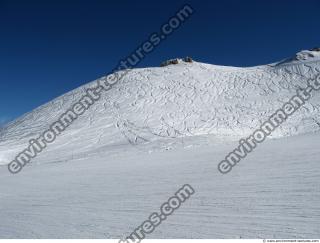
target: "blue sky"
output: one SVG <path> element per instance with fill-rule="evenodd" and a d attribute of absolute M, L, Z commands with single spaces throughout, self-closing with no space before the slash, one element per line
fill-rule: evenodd
<path fill-rule="evenodd" d="M 177 57 L 191 56 L 196 60 L 214 64 L 240 66 L 249 66 L 274 62 L 290 56 L 302 49 L 308 49 L 320 45 L 318 26 L 320 22 L 320 2 L 316 0 L 280 0 L 206 1 L 197 0 L 183 1 L 178 0 L 144 1 L 98 1 L 94 0 L 86 1 L 76 0 L 34 1 L 0 0 L 0 82 L 1 86 L 0 107 L 0 124 L 17 117 L 79 86 L 104 75 L 112 69 L 119 61 L 127 56 L 152 33 L 158 31 L 161 25 L 183 5 L 187 3 L 195 9 L 195 14 L 178 30 L 141 62 L 140 66 L 157 66 L 166 59 Z"/>

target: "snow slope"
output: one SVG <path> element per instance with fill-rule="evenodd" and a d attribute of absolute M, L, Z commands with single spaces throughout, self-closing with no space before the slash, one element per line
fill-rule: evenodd
<path fill-rule="evenodd" d="M 319 149 L 317 143 L 319 139 L 319 93 L 314 93 L 312 99 L 273 134 L 276 139 L 267 140 L 228 174 L 224 176 L 217 171 L 217 165 L 237 144 L 238 139 L 252 132 L 286 101 L 293 96 L 299 86 L 304 87 L 308 78 L 314 77 L 320 70 L 320 61 L 317 56 L 308 55 L 303 59 L 292 58 L 275 64 L 246 68 L 227 67 L 198 63 L 185 63 L 159 68 L 134 69 L 72 125 L 52 144 L 19 174 L 11 175 L 5 166 L 20 150 L 25 148 L 30 138 L 37 138 L 43 131 L 84 94 L 85 89 L 92 86 L 93 82 L 68 93 L 8 124 L 0 133 L 0 194 L 0 238 L 119 238 L 131 232 L 139 225 L 180 187 L 188 182 L 197 192 L 169 218 L 158 227 L 150 238 L 320 238 L 320 182 Z"/>
<path fill-rule="evenodd" d="M 137 69 L 133 70 L 111 90 L 104 95 L 97 103 L 59 137 L 58 141 L 50 146 L 47 158 L 57 154 L 60 148 L 67 149 L 68 153 L 63 155 L 65 159 L 82 154 L 92 153 L 125 144 L 143 144 L 175 138 L 183 138 L 202 135 L 209 135 L 219 138 L 235 139 L 249 134 L 263 122 L 286 101 L 294 95 L 298 87 L 304 87 L 308 78 L 314 77 L 320 71 L 320 60 L 316 56 L 300 60 L 287 61 L 277 64 L 246 68 L 242 68 L 218 66 L 200 63 L 182 63 L 165 67 Z M 74 103 L 79 100 L 84 93 L 86 88 L 93 86 L 95 81 L 66 94 L 44 105 L 16 120 L 0 131 L 0 164 L 9 163 L 16 153 L 27 145 L 30 138 L 36 138 L 64 113 Z M 319 112 L 320 104 L 319 100 L 320 94 L 314 94 L 314 98 L 272 135 L 276 137 L 288 136 L 318 131 L 320 122 Z"/>

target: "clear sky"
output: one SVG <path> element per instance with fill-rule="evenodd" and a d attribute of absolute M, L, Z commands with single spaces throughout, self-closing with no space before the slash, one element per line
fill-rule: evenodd
<path fill-rule="evenodd" d="M 187 1 L 175 0 L 145 0 L 135 1 L 89 0 L 85 1 L 79 0 L 27 0 L 0 0 L 0 82 L 1 86 L 0 105 L 0 123 L 13 119 L 79 86 L 102 76 L 113 69 L 119 60 L 127 56 L 152 33 L 158 31 L 161 25 L 166 21 L 182 6 L 187 3 L 197 11 L 186 23 L 142 61 L 140 67 L 157 66 L 166 59 L 177 57 L 192 56 L 195 60 L 214 64 L 240 66 L 249 66 L 270 63 L 289 57 L 301 49 L 308 49 L 320 45 L 319 25 L 320 21 L 320 0 L 241 0 L 223 0 L 217 1 L 191 0 Z"/>

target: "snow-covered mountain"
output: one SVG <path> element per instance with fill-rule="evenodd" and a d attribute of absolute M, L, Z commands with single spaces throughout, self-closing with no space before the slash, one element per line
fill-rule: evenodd
<path fill-rule="evenodd" d="M 218 66 L 196 62 L 190 63 L 182 62 L 164 67 L 137 69 L 131 71 L 59 136 L 20 173 L 14 176 L 8 172 L 7 166 L 0 166 L 0 238 L 119 238 L 130 233 L 164 202 L 184 184 L 191 184 L 196 193 L 152 233 L 151 238 L 320 238 L 319 146 L 319 121 L 320 95 L 315 90 L 311 99 L 272 134 L 273 138 L 266 141 L 237 165 L 228 175 L 222 175 L 217 169 L 218 163 L 239 144 L 238 139 L 250 134 L 272 114 L 294 95 L 299 87 L 305 87 L 309 78 L 314 78 L 320 72 L 320 60 L 318 50 L 299 52 L 293 57 L 274 64 L 245 68 Z M 69 108 L 83 96 L 88 88 L 95 86 L 95 81 L 66 94 L 32 111 L 2 128 L 0 134 L 0 164 L 4 165 L 10 162 L 16 154 L 27 148 L 29 139 L 38 137 Z"/>
<path fill-rule="evenodd" d="M 130 72 L 111 90 L 105 93 L 102 98 L 63 133 L 48 149 L 53 154 L 59 153 L 59 149 L 63 148 L 65 157 L 95 152 L 124 144 L 142 144 L 171 139 L 205 135 L 210 135 L 216 138 L 232 139 L 247 135 L 255 129 L 286 101 L 293 96 L 298 88 L 306 86 L 308 78 L 314 78 L 320 70 L 320 52 L 314 48 L 314 51 L 300 51 L 295 57 L 275 64 L 244 68 L 211 65 L 197 62 L 189 63 L 182 62 L 164 67 L 135 69 Z M 29 139 L 36 138 L 43 132 L 68 109 L 84 95 L 86 89 L 95 86 L 95 81 L 59 97 L 12 122 L 2 129 L 0 135 L 0 164 L 8 164 L 15 154 L 26 147 Z M 320 94 L 314 94 L 313 99 L 274 133 L 272 137 L 280 137 L 318 131 L 320 120 Z"/>

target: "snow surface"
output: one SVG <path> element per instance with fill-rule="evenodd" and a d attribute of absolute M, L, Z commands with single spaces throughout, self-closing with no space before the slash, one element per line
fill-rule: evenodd
<path fill-rule="evenodd" d="M 316 141 L 319 141 L 319 123 L 320 93 L 314 93 L 312 99 L 273 134 L 273 139 L 267 141 L 245 159 L 227 175 L 220 175 L 216 166 L 237 144 L 237 140 L 251 133 L 286 101 L 294 95 L 297 88 L 306 86 L 307 79 L 315 77 L 320 71 L 320 60 L 316 58 L 298 60 L 248 68 L 226 67 L 194 62 L 155 68 L 134 69 L 127 76 L 108 92 L 88 111 L 76 121 L 52 144 L 18 175 L 10 175 L 5 165 L 11 161 L 15 155 L 26 147 L 30 138 L 37 138 L 43 131 L 84 94 L 86 88 L 93 87 L 95 81 L 66 94 L 44 105 L 12 122 L 0 130 L 0 195 L 0 238 L 118 238 L 133 230 L 184 184 L 191 184 L 197 193 L 153 233 L 150 238 L 320 238 L 320 182 L 319 150 Z"/>

